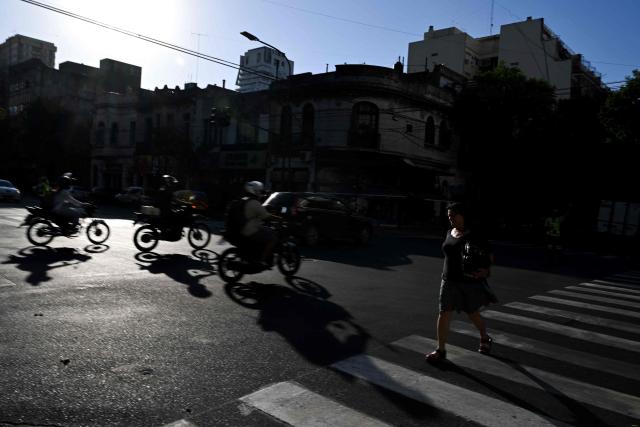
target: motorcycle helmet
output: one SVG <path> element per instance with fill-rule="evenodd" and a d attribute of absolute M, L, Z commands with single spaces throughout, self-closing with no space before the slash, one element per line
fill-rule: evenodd
<path fill-rule="evenodd" d="M 262 182 L 258 181 L 250 181 L 245 184 L 244 189 L 246 193 L 253 195 L 257 197 L 261 197 L 264 193 L 264 186 Z"/>
<path fill-rule="evenodd" d="M 59 182 L 60 188 L 64 189 L 68 189 L 76 180 L 73 176 L 71 172 L 66 172 L 68 173 L 64 173 L 59 179 Z"/>

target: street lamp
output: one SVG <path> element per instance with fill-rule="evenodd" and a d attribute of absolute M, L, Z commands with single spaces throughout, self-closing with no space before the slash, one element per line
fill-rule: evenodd
<path fill-rule="evenodd" d="M 291 64 L 285 53 L 279 50 L 279 49 L 272 45 L 261 40 L 256 36 L 246 31 L 242 31 L 240 34 L 252 41 L 256 41 L 269 47 L 273 49 L 278 53 L 283 56 L 287 63 L 288 67 L 288 76 L 291 76 L 292 73 Z M 276 79 L 278 79 L 278 74 L 276 71 Z"/>
<path fill-rule="evenodd" d="M 256 36 L 252 34 L 247 31 L 242 31 L 240 34 L 252 41 L 256 41 L 264 45 L 273 49 L 279 54 L 283 56 L 287 63 L 288 69 L 288 73 L 287 77 L 290 77 L 292 74 L 292 70 L 291 63 L 284 52 L 280 51 L 279 49 L 272 45 L 261 40 Z M 291 174 L 290 153 L 290 148 L 288 145 L 283 156 L 282 154 L 282 170 L 281 177 L 282 181 L 281 183 L 284 187 L 284 176 L 285 166 L 287 166 L 289 178 L 289 184 L 290 184 L 292 178 Z M 276 75 L 275 77 L 277 81 L 278 79 L 279 59 L 276 63 Z M 287 186 L 291 188 L 291 185 Z"/>

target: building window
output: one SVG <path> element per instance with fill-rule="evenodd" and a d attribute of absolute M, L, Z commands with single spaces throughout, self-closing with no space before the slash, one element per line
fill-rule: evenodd
<path fill-rule="evenodd" d="M 378 108 L 375 104 L 368 102 L 360 102 L 355 104 L 352 110 L 352 130 L 360 133 L 377 132 L 378 128 L 379 113 Z"/>
<path fill-rule="evenodd" d="M 161 114 L 157 113 L 159 114 L 156 114 L 156 121 L 155 125 L 156 127 L 160 127 L 161 123 Z"/>
<path fill-rule="evenodd" d="M 113 122 L 111 126 L 110 135 L 110 144 L 113 145 L 117 145 L 118 143 L 118 139 L 119 127 L 117 122 Z"/>
<path fill-rule="evenodd" d="M 189 139 L 190 135 L 190 115 L 189 113 L 185 113 L 184 115 L 183 113 L 183 133 L 186 138 Z"/>
<path fill-rule="evenodd" d="M 262 57 L 261 53 L 258 53 L 257 56 L 257 62 L 258 64 L 262 62 Z"/>
<path fill-rule="evenodd" d="M 447 123 L 443 120 L 440 124 L 439 145 L 441 148 L 446 149 L 450 147 L 451 143 L 451 138 L 450 131 L 449 131 Z"/>
<path fill-rule="evenodd" d="M 101 121 L 101 122 L 98 123 L 96 135 L 96 145 L 104 145 L 105 141 L 105 123 Z"/>
<path fill-rule="evenodd" d="M 425 129 L 425 139 L 424 143 L 425 147 L 433 145 L 435 142 L 435 125 L 433 117 L 429 116 L 426 122 Z"/>
<path fill-rule="evenodd" d="M 377 106 L 370 102 L 359 102 L 354 105 L 352 111 L 350 138 L 349 144 L 354 147 L 373 149 L 377 149 L 379 145 L 378 125 L 379 121 L 379 110 Z"/>
<path fill-rule="evenodd" d="M 174 122 L 174 115 L 172 113 L 168 113 L 166 117 L 168 127 L 172 127 Z"/>
<path fill-rule="evenodd" d="M 272 60 L 272 54 L 271 49 L 265 48 L 265 63 L 270 64 Z"/>
<path fill-rule="evenodd" d="M 280 130 L 280 140 L 282 144 L 288 144 L 291 142 L 292 130 L 292 112 L 290 106 L 284 106 L 281 111 Z"/>
<path fill-rule="evenodd" d="M 133 146 L 134 144 L 135 146 L 136 138 L 136 121 L 132 121 L 130 122 L 129 131 L 129 145 Z"/>
<path fill-rule="evenodd" d="M 313 144 L 314 136 L 314 129 L 315 113 L 314 108 L 312 104 L 307 104 L 303 107 L 302 126 L 302 138 L 301 142 L 305 145 L 309 145 Z"/>

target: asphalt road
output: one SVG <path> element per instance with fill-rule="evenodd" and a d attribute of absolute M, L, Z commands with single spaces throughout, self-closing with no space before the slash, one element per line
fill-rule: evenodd
<path fill-rule="evenodd" d="M 105 245 L 92 245 L 83 234 L 73 239 L 57 238 L 47 247 L 32 247 L 25 238 L 25 228 L 17 227 L 26 212 L 20 206 L 2 204 L 0 212 L 0 425 L 58 426 L 113 425 L 125 426 L 294 425 L 448 425 L 603 425 L 630 426 L 640 424 L 640 269 L 624 259 L 571 250 L 550 272 L 538 247 L 515 244 L 496 243 L 497 262 L 490 282 L 501 303 L 483 311 L 496 342 L 491 357 L 476 353 L 477 339 L 464 315 L 455 316 L 450 337 L 449 362 L 439 366 L 426 365 L 422 356 L 433 348 L 441 259 L 439 239 L 408 232 L 380 230 L 367 248 L 342 242 L 303 249 L 305 258 L 298 276 L 287 279 L 275 271 L 247 277 L 235 286 L 226 285 L 216 276 L 215 257 L 226 245 L 215 236 L 205 251 L 193 252 L 186 242 L 162 242 L 151 255 L 138 253 L 131 241 L 134 227 L 123 209 L 104 209 L 112 233 Z"/>

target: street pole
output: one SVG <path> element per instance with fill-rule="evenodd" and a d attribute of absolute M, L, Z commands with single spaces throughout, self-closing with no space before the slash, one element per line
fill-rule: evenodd
<path fill-rule="evenodd" d="M 291 173 L 291 160 L 290 156 L 291 146 L 290 148 L 292 133 L 289 139 L 286 143 L 286 147 L 284 149 L 284 154 L 281 154 L 281 166 L 282 170 L 281 175 L 281 179 L 283 186 L 285 181 L 284 176 L 286 167 L 289 176 L 288 179 L 288 184 L 286 189 L 291 189 L 292 174 Z M 292 75 L 292 70 L 291 63 L 284 52 L 281 51 L 274 46 L 261 40 L 256 36 L 246 31 L 242 31 L 240 34 L 252 41 L 256 41 L 266 46 L 271 48 L 285 59 L 287 63 L 288 70 L 287 79 Z M 279 59 L 276 65 L 276 80 L 279 80 Z M 292 125 L 293 119 L 293 112 L 292 110 L 290 120 Z M 282 134 L 280 132 L 280 138 L 282 138 Z"/>

